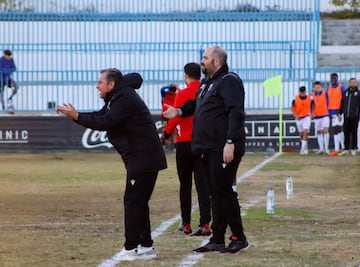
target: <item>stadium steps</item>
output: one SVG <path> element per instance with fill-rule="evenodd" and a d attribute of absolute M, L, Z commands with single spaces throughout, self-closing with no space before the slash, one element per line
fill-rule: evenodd
<path fill-rule="evenodd" d="M 317 63 L 318 67 L 360 67 L 360 20 L 354 19 L 343 20 L 329 19 L 323 19 L 321 22 L 321 44 L 317 59 Z"/>

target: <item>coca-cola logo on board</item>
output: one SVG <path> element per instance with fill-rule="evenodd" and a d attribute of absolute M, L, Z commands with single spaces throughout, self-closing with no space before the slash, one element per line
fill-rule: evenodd
<path fill-rule="evenodd" d="M 86 129 L 82 137 L 82 144 L 84 148 L 91 149 L 102 147 L 112 148 L 113 146 L 108 140 L 107 133 L 104 131 L 99 131 L 90 129 Z M 158 132 L 159 138 L 161 138 L 163 126 L 163 122 L 160 120 L 155 122 L 155 126 Z"/>
<path fill-rule="evenodd" d="M 104 147 L 111 148 L 113 147 L 111 143 L 108 140 L 107 133 L 103 131 L 99 131 L 90 129 L 86 129 L 82 137 L 82 143 L 83 147 L 90 149 L 96 148 L 104 146 Z"/>

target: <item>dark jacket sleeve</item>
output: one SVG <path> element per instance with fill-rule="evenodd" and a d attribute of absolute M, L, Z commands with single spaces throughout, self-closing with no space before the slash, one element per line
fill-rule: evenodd
<path fill-rule="evenodd" d="M 81 125 L 85 127 L 93 129 L 93 130 L 106 131 L 119 127 L 131 114 L 131 108 L 132 104 L 131 97 L 125 97 L 125 93 L 137 93 L 131 88 L 124 88 L 122 93 L 119 94 L 115 97 L 103 107 L 100 111 L 96 112 L 86 113 L 79 113 L 79 117 L 76 122 Z"/>
<path fill-rule="evenodd" d="M 187 117 L 193 115 L 194 115 L 196 106 L 196 98 L 192 100 L 186 101 L 180 108 L 182 112 L 183 112 L 182 117 Z"/>
<path fill-rule="evenodd" d="M 244 125 L 245 117 L 244 106 L 244 102 L 245 94 L 243 84 L 240 78 L 238 78 L 235 74 L 231 74 L 223 78 L 223 90 L 219 91 L 224 101 L 225 110 L 228 114 L 228 125 L 227 138 L 234 140 L 239 140 L 244 138 Z"/>

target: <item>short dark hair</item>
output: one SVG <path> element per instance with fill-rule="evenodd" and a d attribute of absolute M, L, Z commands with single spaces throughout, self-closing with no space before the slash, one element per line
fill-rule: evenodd
<path fill-rule="evenodd" d="M 338 74 L 337 73 L 333 73 L 329 76 L 332 77 L 338 77 Z"/>
<path fill-rule="evenodd" d="M 111 68 L 107 69 L 104 69 L 99 72 L 102 73 L 106 73 L 106 80 L 109 82 L 114 81 L 115 83 L 115 87 L 117 87 L 123 79 L 123 75 L 122 75 L 121 71 L 115 68 Z"/>
<path fill-rule="evenodd" d="M 201 74 L 201 68 L 199 64 L 197 63 L 192 63 L 194 62 L 190 63 L 189 63 L 184 66 L 184 72 L 191 78 L 198 80 L 200 80 Z"/>
<path fill-rule="evenodd" d="M 11 50 L 7 50 L 9 49 L 5 50 L 4 51 L 4 55 L 11 56 L 12 54 Z"/>
<path fill-rule="evenodd" d="M 300 86 L 299 89 L 300 92 L 302 92 L 306 91 L 306 87 L 304 86 Z"/>
<path fill-rule="evenodd" d="M 356 81 L 357 79 L 353 77 L 349 79 L 349 81 L 354 80 Z"/>
<path fill-rule="evenodd" d="M 319 85 L 323 86 L 321 82 L 320 81 L 316 81 L 312 84 L 315 85 Z"/>

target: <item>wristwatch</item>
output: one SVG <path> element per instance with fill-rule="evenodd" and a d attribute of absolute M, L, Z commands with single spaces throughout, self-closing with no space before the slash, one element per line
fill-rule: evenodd
<path fill-rule="evenodd" d="M 231 139 L 227 139 L 226 142 L 228 144 L 233 144 L 233 140 Z"/>

